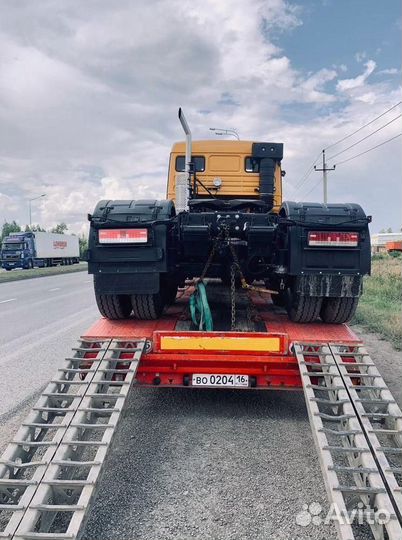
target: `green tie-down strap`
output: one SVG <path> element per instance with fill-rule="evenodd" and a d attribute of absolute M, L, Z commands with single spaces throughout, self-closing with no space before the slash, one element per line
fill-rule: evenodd
<path fill-rule="evenodd" d="M 190 296 L 189 303 L 190 307 L 190 311 L 193 323 L 197 326 L 199 330 L 213 331 L 213 323 L 211 311 L 209 306 L 207 297 L 205 284 L 201 281 L 195 285 L 195 289 L 194 293 Z"/>

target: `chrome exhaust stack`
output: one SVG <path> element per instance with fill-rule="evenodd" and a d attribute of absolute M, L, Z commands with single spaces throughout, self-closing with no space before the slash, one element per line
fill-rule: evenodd
<path fill-rule="evenodd" d="M 190 168 L 192 149 L 192 138 L 191 131 L 188 125 L 183 112 L 179 107 L 178 116 L 181 124 L 185 133 L 186 137 L 185 167 L 184 173 L 177 174 L 175 180 L 176 185 L 175 189 L 176 193 L 176 199 L 175 204 L 177 212 L 188 210 L 188 206 L 190 182 Z"/>
<path fill-rule="evenodd" d="M 191 131 L 188 125 L 183 112 L 181 108 L 179 108 L 178 115 L 180 121 L 184 131 L 186 135 L 186 144 L 185 167 L 185 171 L 188 175 L 190 171 L 191 154 L 192 150 L 192 136 Z"/>

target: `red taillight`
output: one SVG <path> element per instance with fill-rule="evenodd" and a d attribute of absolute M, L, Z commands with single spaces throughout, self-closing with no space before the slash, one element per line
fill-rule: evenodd
<path fill-rule="evenodd" d="M 99 231 L 99 243 L 107 244 L 124 243 L 147 243 L 148 239 L 148 229 L 103 229 Z"/>
<path fill-rule="evenodd" d="M 313 231 L 308 233 L 308 246 L 319 246 L 323 247 L 327 246 L 332 247 L 357 247 L 359 240 L 359 234 L 352 232 L 331 232 Z"/>

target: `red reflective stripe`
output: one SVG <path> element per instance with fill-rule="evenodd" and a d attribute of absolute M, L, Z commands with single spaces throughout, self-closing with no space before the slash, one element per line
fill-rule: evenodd
<path fill-rule="evenodd" d="M 148 229 L 103 229 L 99 231 L 99 243 L 146 243 L 148 240 Z"/>
<path fill-rule="evenodd" d="M 309 232 L 308 237 L 308 244 L 311 246 L 330 246 L 334 247 L 338 246 L 347 247 L 354 247 L 358 246 L 359 238 L 359 234 L 352 232 L 333 232 L 315 231 L 313 232 Z"/>

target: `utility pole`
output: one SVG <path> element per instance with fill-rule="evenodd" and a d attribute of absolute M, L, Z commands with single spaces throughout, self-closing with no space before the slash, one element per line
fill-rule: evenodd
<path fill-rule="evenodd" d="M 325 153 L 325 149 L 323 149 L 322 152 L 322 167 L 323 168 L 319 169 L 315 166 L 314 165 L 314 170 L 318 172 L 323 172 L 323 200 L 324 204 L 327 204 L 328 200 L 328 198 L 327 171 L 331 171 L 335 170 L 336 166 L 335 164 L 332 168 L 327 168 Z"/>

